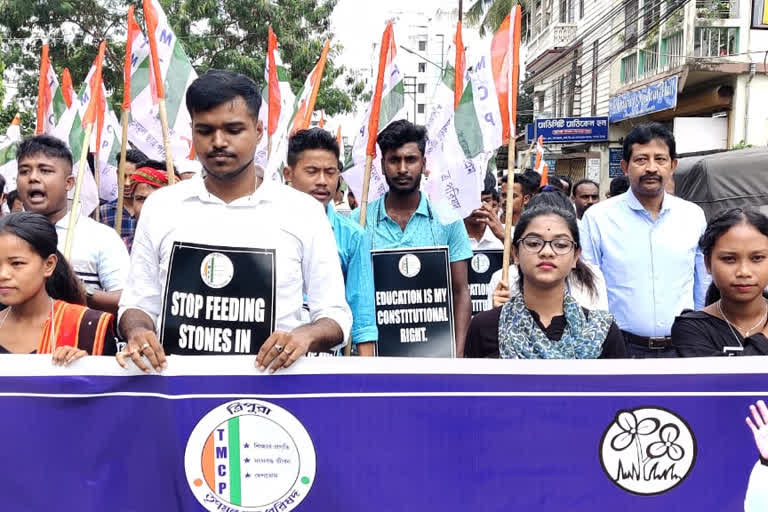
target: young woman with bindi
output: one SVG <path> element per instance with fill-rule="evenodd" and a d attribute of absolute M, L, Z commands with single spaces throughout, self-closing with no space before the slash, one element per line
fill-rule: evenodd
<path fill-rule="evenodd" d="M 578 274 L 578 280 L 595 293 L 595 279 L 593 274 L 579 259 L 581 251 L 575 214 L 572 208 L 565 209 L 550 205 L 542 205 L 524 211 L 515 229 L 513 239 L 513 256 L 517 264 L 519 292 L 502 306 L 477 315 L 472 320 L 468 335 L 468 344 L 484 347 L 498 345 L 498 357 L 512 359 L 588 359 L 625 357 L 624 341 L 610 313 L 600 310 L 588 310 L 577 303 L 569 291 L 567 280 L 571 273 Z"/>
<path fill-rule="evenodd" d="M 699 243 L 707 269 L 711 275 L 713 282 L 707 295 L 707 306 L 699 311 L 686 310 L 676 318 L 672 328 L 672 342 L 681 357 L 736 355 L 768 355 L 768 303 L 762 294 L 768 282 L 768 217 L 756 211 L 737 209 L 725 210 L 710 221 Z"/>
<path fill-rule="evenodd" d="M 0 313 L 0 353 L 24 354 L 35 353 L 53 354 L 53 362 L 57 365 L 67 365 L 86 355 L 115 354 L 116 350 L 112 315 L 86 308 L 84 290 L 68 263 L 57 249 L 58 237 L 54 226 L 41 214 L 22 212 L 0 218 L 0 302 L 8 307 Z"/>

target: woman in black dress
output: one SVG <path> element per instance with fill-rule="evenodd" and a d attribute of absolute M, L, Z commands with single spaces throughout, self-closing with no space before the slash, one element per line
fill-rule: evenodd
<path fill-rule="evenodd" d="M 685 311 L 677 317 L 672 327 L 673 344 L 681 357 L 736 355 L 768 355 L 768 303 L 762 293 L 768 283 L 768 217 L 758 212 L 736 208 L 721 213 L 711 220 L 699 243 L 708 270 L 714 279 L 708 295 L 708 305 L 700 311 Z"/>
<path fill-rule="evenodd" d="M 476 315 L 471 321 L 467 336 L 466 357 L 499 357 L 503 359 L 587 359 L 625 357 L 624 341 L 612 315 L 606 311 L 587 310 L 577 303 L 570 293 L 566 281 L 572 272 L 588 291 L 595 291 L 594 274 L 578 259 L 581 254 L 579 232 L 573 208 L 542 204 L 525 210 L 515 228 L 512 244 L 519 277 L 519 292 L 502 306 Z"/>

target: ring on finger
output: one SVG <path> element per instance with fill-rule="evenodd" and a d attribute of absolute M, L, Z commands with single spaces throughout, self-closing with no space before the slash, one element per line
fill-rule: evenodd
<path fill-rule="evenodd" d="M 145 349 L 150 347 L 150 344 L 148 343 L 144 343 L 138 350 L 138 351 L 143 353 L 143 352 Z"/>
<path fill-rule="evenodd" d="M 281 345 L 277 344 L 273 347 L 278 351 L 276 352 L 281 353 L 284 349 L 285 348 Z"/>

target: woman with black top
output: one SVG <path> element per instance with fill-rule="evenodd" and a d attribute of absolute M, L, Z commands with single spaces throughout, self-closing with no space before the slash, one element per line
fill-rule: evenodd
<path fill-rule="evenodd" d="M 700 311 L 685 311 L 677 317 L 672 327 L 672 342 L 681 357 L 736 355 L 768 355 L 768 303 L 762 293 L 768 283 L 768 217 L 758 212 L 736 208 L 727 210 L 711 220 L 699 243 L 708 270 L 712 276 L 713 282 L 707 295 L 709 304 Z"/>
<path fill-rule="evenodd" d="M 486 357 L 498 357 L 510 359 L 588 359 L 625 356 L 624 341 L 609 312 L 583 309 L 571 296 L 565 283 L 571 270 L 585 286 L 594 291 L 594 275 L 580 260 L 579 233 L 574 212 L 557 206 L 543 205 L 525 210 L 515 228 L 512 244 L 514 257 L 518 268 L 520 292 L 502 306 L 477 315 L 471 321 L 467 338 L 467 347 L 479 347 Z M 498 354 L 490 349 L 498 346 Z M 479 355 L 467 352 L 470 357 Z"/>

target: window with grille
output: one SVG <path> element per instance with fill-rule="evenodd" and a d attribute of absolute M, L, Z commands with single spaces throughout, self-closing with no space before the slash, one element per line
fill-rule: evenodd
<path fill-rule="evenodd" d="M 637 53 L 633 53 L 621 59 L 621 82 L 625 84 L 627 83 L 634 82 L 637 78 L 638 64 L 638 60 Z"/>

